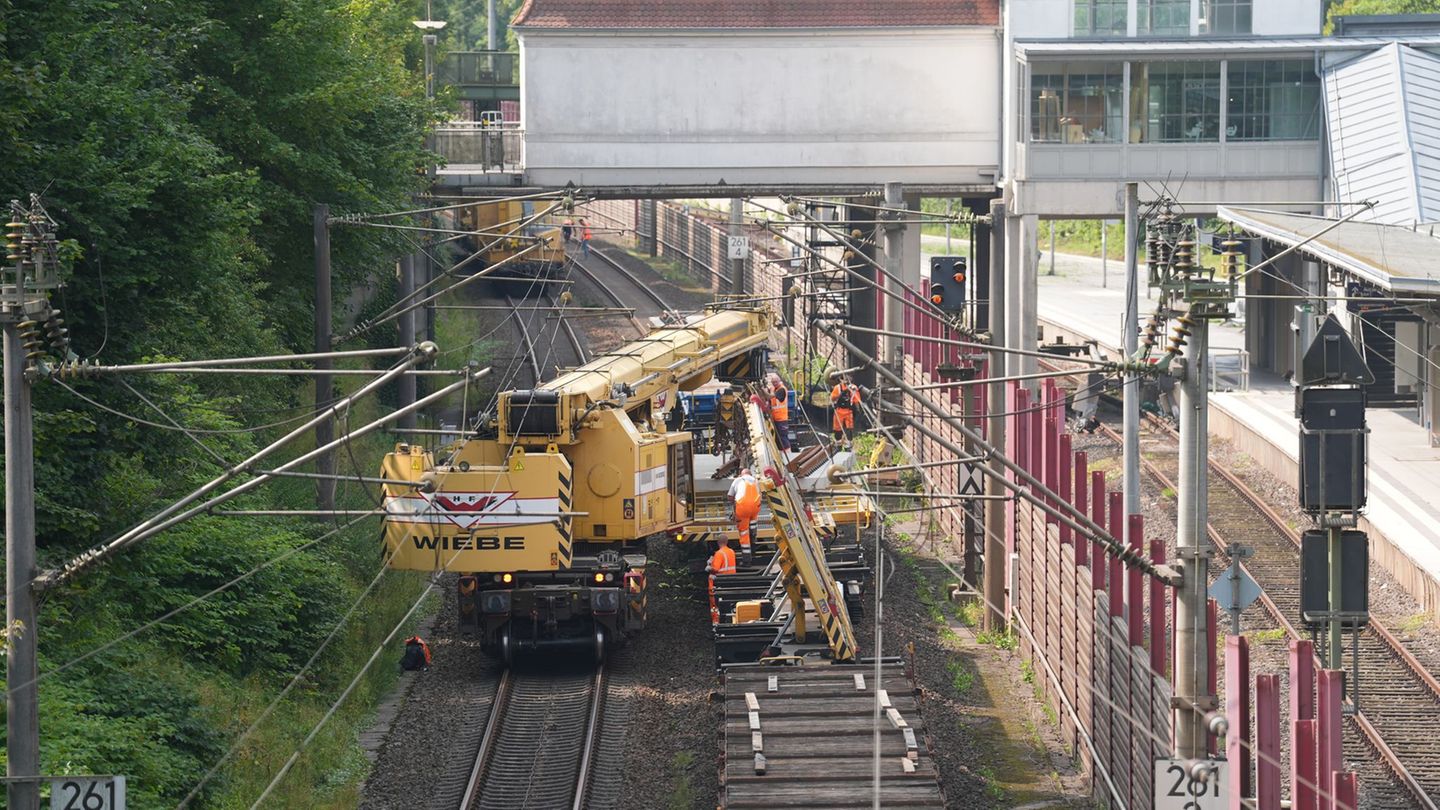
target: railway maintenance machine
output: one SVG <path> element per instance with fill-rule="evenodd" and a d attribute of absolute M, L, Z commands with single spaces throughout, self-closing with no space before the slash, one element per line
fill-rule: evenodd
<path fill-rule="evenodd" d="M 756 380 L 765 372 L 770 316 L 764 309 L 713 308 L 681 325 L 661 328 L 533 389 L 502 392 L 478 432 L 437 454 L 418 446 L 401 444 L 381 462 L 385 503 L 383 540 L 390 566 L 401 569 L 456 572 L 459 625 L 476 630 L 486 651 L 508 664 L 520 653 L 554 649 L 603 660 L 607 648 L 644 627 L 646 619 L 646 539 L 674 532 L 690 519 L 694 501 L 691 433 L 665 429 L 666 413 L 678 404 L 679 391 L 691 391 L 715 377 L 740 383 Z"/>

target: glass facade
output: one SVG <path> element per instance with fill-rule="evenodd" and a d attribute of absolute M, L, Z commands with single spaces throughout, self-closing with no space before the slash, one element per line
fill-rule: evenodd
<path fill-rule="evenodd" d="M 1138 0 L 1138 30 L 1143 33 L 1165 36 L 1184 36 L 1190 34 L 1190 19 L 1191 9 L 1190 0 Z"/>
<path fill-rule="evenodd" d="M 1128 0 L 1075 0 L 1074 32 L 1076 36 L 1127 34 L 1127 20 Z"/>
<path fill-rule="evenodd" d="M 1133 65 L 1131 76 L 1131 100 L 1132 142 L 1160 142 L 1218 141 L 1220 132 L 1220 62 L 1158 62 Z"/>
<path fill-rule="evenodd" d="M 1228 61 L 1226 139 L 1240 141 L 1291 140 L 1314 140 L 1319 138 L 1321 97 L 1319 80 L 1310 61 L 1288 60 L 1265 60 L 1261 61 Z"/>
<path fill-rule="evenodd" d="M 1119 63 L 1070 63 L 1062 65 L 1034 65 L 1031 76 L 1031 140 L 1037 142 L 1062 143 L 1116 143 L 1121 141 L 1123 122 L 1123 65 Z"/>
<path fill-rule="evenodd" d="M 1318 140 L 1321 126 L 1321 87 L 1311 59 L 1259 60 L 1129 62 L 1129 95 L 1126 99 L 1125 62 L 1030 63 L 1028 141 L 1036 143 L 1082 144 Z"/>
<path fill-rule="evenodd" d="M 1252 16 L 1253 4 L 1252 0 L 1202 0 L 1200 27 L 1202 33 L 1214 35 L 1247 35 L 1252 33 Z"/>

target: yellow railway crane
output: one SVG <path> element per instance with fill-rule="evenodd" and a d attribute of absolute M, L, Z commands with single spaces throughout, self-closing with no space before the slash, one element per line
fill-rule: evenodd
<path fill-rule="evenodd" d="M 456 572 L 459 624 L 477 631 L 486 650 L 509 664 L 518 652 L 580 646 L 588 657 L 603 658 L 607 647 L 645 624 L 647 537 L 671 532 L 690 519 L 694 498 L 690 432 L 666 430 L 665 415 L 678 404 L 678 392 L 696 389 L 715 376 L 739 382 L 757 379 L 763 371 L 771 317 L 762 309 L 714 309 L 681 325 L 660 328 L 534 389 L 504 391 L 484 431 L 451 447 L 441 460 L 425 448 L 400 444 L 382 462 L 386 512 L 383 539 L 392 568 Z"/>

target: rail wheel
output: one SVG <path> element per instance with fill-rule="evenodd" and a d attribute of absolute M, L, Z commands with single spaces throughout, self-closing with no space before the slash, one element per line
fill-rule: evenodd
<path fill-rule="evenodd" d="M 594 661 L 596 665 L 603 664 L 606 656 L 606 648 L 608 640 L 605 630 L 602 626 L 596 625 L 594 629 L 593 641 L 594 647 Z"/>
<path fill-rule="evenodd" d="M 503 666 L 510 667 L 514 664 L 514 647 L 511 635 L 510 629 L 507 626 L 500 631 L 497 647 L 498 656 Z"/>

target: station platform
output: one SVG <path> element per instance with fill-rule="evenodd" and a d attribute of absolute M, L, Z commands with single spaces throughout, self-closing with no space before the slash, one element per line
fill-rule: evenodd
<path fill-rule="evenodd" d="M 1430 614 L 1440 617 L 1440 448 L 1430 448 L 1426 431 L 1412 410 L 1368 409 L 1369 438 L 1368 461 L 1368 503 L 1360 524 L 1371 536 L 1371 559 L 1391 572 Z M 1067 342 L 1093 340 L 1108 357 L 1118 356 L 1124 305 L 1124 262 L 1108 262 L 1108 286 L 1103 287 L 1100 259 L 1057 254 L 1054 275 L 1049 275 L 1049 253 L 1041 253 L 1037 309 L 1044 343 L 1063 335 Z M 1247 389 L 1211 393 L 1210 432 L 1254 459 L 1263 468 L 1294 488 L 1298 478 L 1299 425 L 1294 415 L 1294 388 L 1280 377 L 1264 372 L 1249 372 Z M 1213 324 L 1210 341 L 1226 365 L 1244 349 L 1243 324 Z M 1140 309 L 1143 315 L 1155 299 L 1146 297 L 1142 279 Z"/>

